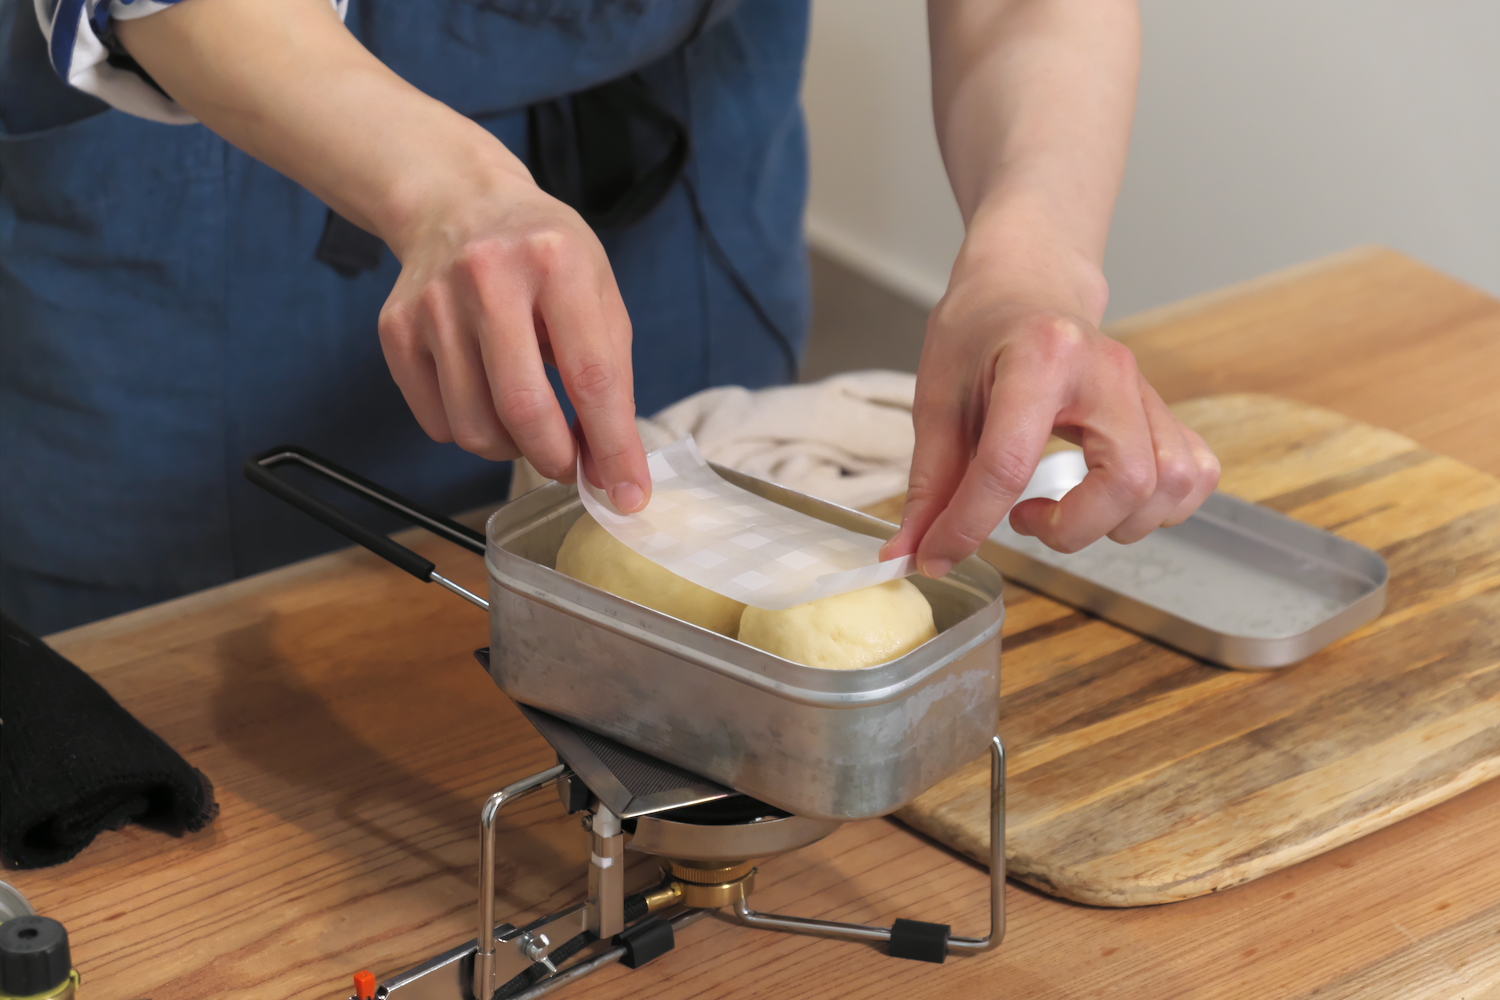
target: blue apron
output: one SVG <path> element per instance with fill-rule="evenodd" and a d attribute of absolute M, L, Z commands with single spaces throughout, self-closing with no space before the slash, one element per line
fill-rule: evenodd
<path fill-rule="evenodd" d="M 376 318 L 400 268 L 387 250 L 373 268 L 348 276 L 313 258 L 329 214 L 306 190 L 198 126 L 169 126 L 129 117 L 61 84 L 47 66 L 29 3 L 0 4 L 0 489 L 0 605 L 35 631 L 45 633 L 255 573 L 345 544 L 338 536 L 247 485 L 238 471 L 244 456 L 281 443 L 301 443 L 439 510 L 458 511 L 502 498 L 509 469 L 427 439 L 413 419 L 382 360 Z M 806 335 L 810 295 L 800 226 L 806 188 L 805 136 L 798 95 L 807 28 L 807 0 L 749 0 L 704 11 L 701 0 L 605 5 L 588 0 L 354 0 L 348 25 L 367 47 L 409 82 L 478 121 L 529 162 L 526 108 L 637 71 L 657 101 L 688 127 L 692 149 L 681 177 L 649 215 L 602 237 L 633 322 L 637 403 L 645 414 L 710 385 L 783 383 Z"/>

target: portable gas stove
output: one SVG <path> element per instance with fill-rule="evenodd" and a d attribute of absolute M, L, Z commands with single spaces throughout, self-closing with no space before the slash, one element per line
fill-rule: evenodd
<path fill-rule="evenodd" d="M 898 918 L 890 928 L 757 912 L 749 905 L 757 870 L 754 863 L 813 844 L 843 825 L 839 821 L 798 817 L 544 712 L 520 704 L 521 711 L 557 752 L 559 763 L 492 794 L 481 810 L 477 938 L 380 983 L 368 970 L 355 974 L 355 1000 L 532 1000 L 618 961 L 633 970 L 673 949 L 676 932 L 714 911 L 727 909 L 737 923 L 762 929 L 886 945 L 892 957 L 940 963 L 950 954 L 969 955 L 995 949 L 1005 934 L 1005 755 L 999 736 L 991 740 L 990 931 L 982 938 L 954 936 L 947 925 Z M 587 899 L 521 927 L 495 921 L 495 819 L 509 803 L 552 785 L 569 814 L 580 814 L 591 839 Z M 624 852 L 628 849 L 662 859 L 662 881 L 627 896 Z M 488 649 L 475 654 L 487 665 Z"/>
<path fill-rule="evenodd" d="M 993 567 L 971 556 L 939 580 L 912 579 L 932 606 L 939 635 L 895 660 L 858 670 L 835 671 L 794 663 L 599 590 L 555 571 L 555 554 L 583 507 L 574 486 L 551 483 L 497 509 L 481 534 L 304 449 L 285 445 L 246 460 L 247 478 L 419 579 L 438 584 L 489 613 L 492 645 L 478 654 L 500 690 L 512 698 L 557 752 L 560 763 L 491 795 L 482 809 L 477 935 L 475 940 L 380 983 L 367 971 L 355 975 L 357 1000 L 503 1000 L 538 997 L 615 961 L 634 968 L 672 949 L 677 930 L 713 910 L 725 909 L 750 927 L 887 945 L 895 957 L 935 962 L 996 947 L 1004 933 L 1004 748 L 995 732 L 998 721 L 1003 581 Z M 971 760 L 988 743 L 992 757 L 990 860 L 991 928 L 986 938 L 954 937 L 946 925 L 899 919 L 889 928 L 759 913 L 750 907 L 757 862 L 815 843 L 846 822 L 890 814 Z M 580 813 L 591 838 L 587 899 L 521 927 L 495 921 L 495 820 L 508 802 L 554 784 L 569 814 Z M 438 573 L 434 563 L 280 477 L 274 470 L 290 464 L 486 558 L 489 600 Z M 873 536 L 889 538 L 896 526 L 718 466 L 718 475 L 770 502 Z M 627 849 L 663 859 L 660 883 L 626 896 L 624 855 Z"/>

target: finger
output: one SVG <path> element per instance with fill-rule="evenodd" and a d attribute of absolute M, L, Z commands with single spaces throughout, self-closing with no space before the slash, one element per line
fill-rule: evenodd
<path fill-rule="evenodd" d="M 630 321 L 611 274 L 600 276 L 575 268 L 554 270 L 537 303 L 564 383 L 576 411 L 602 486 L 617 508 L 628 513 L 642 509 L 649 500 L 651 486 L 645 453 L 636 426 L 630 351 Z"/>
<path fill-rule="evenodd" d="M 1200 435 L 1189 428 L 1183 427 L 1184 435 L 1189 445 L 1196 471 L 1196 480 L 1193 488 L 1168 517 L 1162 521 L 1163 526 L 1172 526 L 1186 521 L 1218 487 L 1221 476 L 1220 461 Z"/>
<path fill-rule="evenodd" d="M 408 406 L 424 431 L 435 441 L 451 442 L 453 437 L 444 409 L 434 358 L 422 339 L 411 308 L 403 303 L 394 303 L 394 293 L 380 313 L 378 328 L 383 353 L 389 369 Z"/>
<path fill-rule="evenodd" d="M 1140 540 L 1163 523 L 1192 491 L 1198 479 L 1198 470 L 1183 427 L 1151 386 L 1141 378 L 1140 382 L 1142 407 L 1150 429 L 1156 469 L 1155 491 L 1145 504 L 1108 533 L 1108 537 L 1119 543 L 1126 544 Z"/>
<path fill-rule="evenodd" d="M 879 556 L 883 561 L 915 553 L 932 524 L 949 502 L 962 479 L 974 444 L 964 425 L 963 401 L 955 398 L 925 399 L 919 397 L 913 407 L 915 442 L 908 489 L 898 532 L 883 546 Z"/>
<path fill-rule="evenodd" d="M 986 416 L 973 459 L 969 462 L 956 489 L 923 538 L 917 555 L 924 575 L 939 576 L 958 561 L 974 553 L 1012 507 L 1027 486 L 1044 449 L 1060 406 L 1060 399 L 1054 381 L 1040 377 L 1034 365 L 1008 363 L 1002 355 L 988 401 Z"/>
<path fill-rule="evenodd" d="M 1133 372 L 1128 380 L 1095 389 L 1100 406 L 1082 424 L 1080 439 L 1089 473 L 1059 501 L 1029 502 L 1012 511 L 1011 524 L 1019 533 L 1032 535 L 1058 552 L 1075 552 L 1107 534 L 1142 507 L 1155 492 L 1156 474 L 1151 434 Z"/>
<path fill-rule="evenodd" d="M 461 326 L 458 312 L 446 287 L 434 286 L 422 295 L 428 328 L 425 339 L 432 346 L 438 383 L 447 420 L 455 442 L 467 451 L 495 461 L 511 460 L 522 454 L 500 421 L 487 377 L 477 338 Z"/>
<path fill-rule="evenodd" d="M 488 270 L 473 273 L 473 324 L 478 333 L 479 348 L 492 398 L 497 402 L 499 418 L 515 444 L 542 476 L 565 482 L 573 476 L 577 455 L 574 436 L 546 374 L 528 288 Z"/>

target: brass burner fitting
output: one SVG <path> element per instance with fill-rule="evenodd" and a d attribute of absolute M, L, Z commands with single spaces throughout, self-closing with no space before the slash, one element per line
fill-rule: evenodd
<path fill-rule="evenodd" d="M 666 863 L 668 873 L 681 881 L 707 885 L 721 884 L 737 880 L 753 871 L 755 866 L 753 861 L 729 862 L 680 861 L 668 859 Z"/>
<path fill-rule="evenodd" d="M 667 859 L 663 871 L 681 891 L 681 901 L 687 906 L 694 908 L 721 908 L 747 899 L 754 887 L 755 864 L 751 861 L 729 863 L 682 861 Z"/>
<path fill-rule="evenodd" d="M 682 902 L 684 895 L 683 884 L 668 877 L 664 882 L 645 892 L 645 901 L 648 913 L 654 913 Z"/>

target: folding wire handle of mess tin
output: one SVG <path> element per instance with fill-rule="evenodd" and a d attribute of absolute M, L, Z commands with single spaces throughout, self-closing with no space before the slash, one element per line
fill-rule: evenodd
<path fill-rule="evenodd" d="M 486 555 L 486 539 L 484 534 L 448 518 L 305 449 L 288 445 L 271 449 L 246 459 L 243 469 L 246 479 L 318 520 L 423 582 L 434 582 L 488 611 L 490 602 L 437 572 L 435 563 L 378 532 L 361 525 L 331 505 L 288 483 L 271 470 L 293 464 L 344 490 L 479 555 Z"/>

